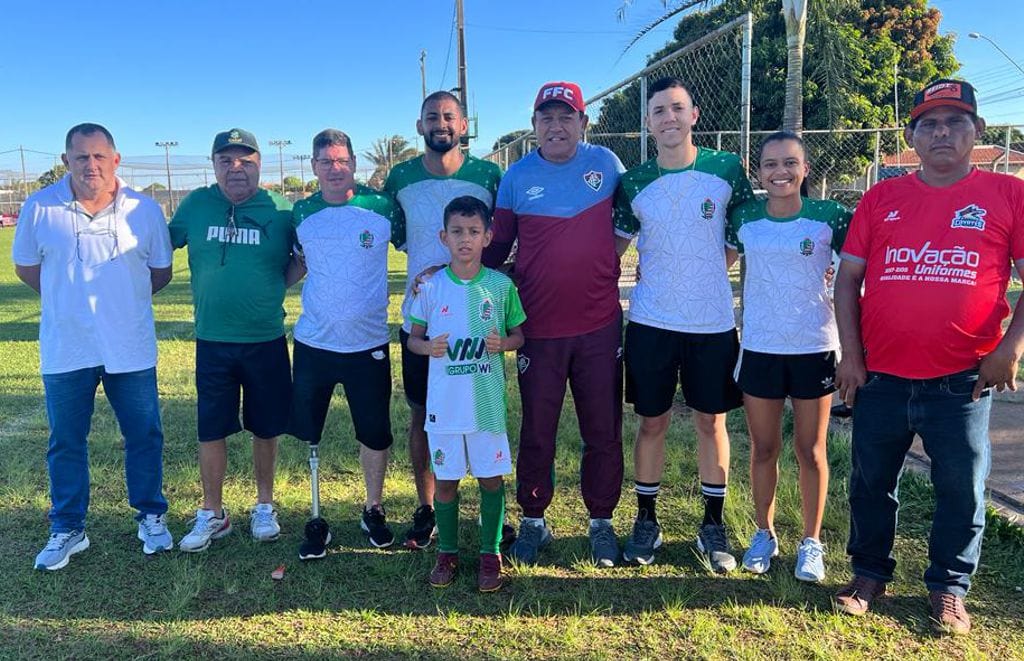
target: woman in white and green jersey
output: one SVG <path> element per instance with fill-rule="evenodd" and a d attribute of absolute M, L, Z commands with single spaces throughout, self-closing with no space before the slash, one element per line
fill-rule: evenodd
<path fill-rule="evenodd" d="M 740 356 L 734 376 L 743 394 L 751 441 L 751 480 L 757 530 L 743 559 L 744 568 L 755 573 L 765 573 L 780 550 L 773 523 L 784 401 L 789 396 L 793 408 L 795 453 L 798 461 L 803 517 L 803 537 L 797 549 L 796 578 L 815 582 L 824 579 L 824 550 L 820 535 L 828 482 L 826 436 L 839 342 L 833 309 L 825 278 L 834 251 L 839 253 L 852 214 L 836 202 L 804 198 L 808 164 L 802 140 L 794 133 L 780 132 L 767 137 L 760 148 L 759 178 L 768 198 L 747 203 L 730 212 L 726 241 L 744 255 L 746 266 L 743 296 L 743 319 Z"/>

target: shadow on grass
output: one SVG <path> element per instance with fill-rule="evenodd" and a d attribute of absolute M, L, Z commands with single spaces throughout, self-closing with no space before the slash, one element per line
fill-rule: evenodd
<path fill-rule="evenodd" d="M 570 615 L 635 615 L 674 609 L 721 609 L 723 605 L 744 606 L 765 605 L 809 612 L 832 612 L 831 596 L 846 575 L 838 557 L 828 584 L 812 585 L 793 582 L 787 562 L 762 578 L 748 575 L 717 576 L 703 572 L 687 542 L 667 543 L 654 566 L 595 570 L 577 559 L 586 554 L 587 542 L 583 536 L 559 538 L 535 567 L 511 568 L 509 585 L 497 595 L 480 595 L 475 590 L 476 560 L 474 551 L 463 552 L 461 573 L 453 587 L 433 591 L 425 581 L 434 560 L 434 552 L 384 551 L 367 548 L 351 505 L 347 516 L 337 516 L 336 507 L 325 511 L 336 539 L 324 560 L 301 563 L 297 557 L 306 511 L 281 510 L 282 538 L 273 544 L 257 544 L 248 538 L 245 516 L 235 516 L 235 533 L 214 543 L 206 553 L 187 554 L 176 551 L 148 557 L 141 554 L 127 506 L 90 512 L 91 548 L 74 557 L 69 567 L 53 573 L 33 570 L 30 562 L 46 534 L 41 510 L 25 506 L 6 510 L 0 529 L 5 548 L 0 564 L 6 584 L 0 607 L 9 618 L 63 618 L 158 622 L 266 615 L 295 610 L 335 612 L 350 611 L 403 616 L 506 616 L 545 618 Z M 928 633 L 926 594 L 922 585 L 919 596 L 892 596 L 879 601 L 875 613 L 895 620 L 917 636 Z M 973 614 L 986 618 L 989 627 L 1018 627 L 1022 613 L 1001 599 L 968 603 Z M 287 568 L 284 581 L 271 580 L 270 571 L 283 564 Z M 475 536 L 475 519 L 464 518 L 461 529 Z M 177 538 L 183 531 L 182 521 L 171 521 Z M 463 549 L 476 548 L 467 537 Z"/>

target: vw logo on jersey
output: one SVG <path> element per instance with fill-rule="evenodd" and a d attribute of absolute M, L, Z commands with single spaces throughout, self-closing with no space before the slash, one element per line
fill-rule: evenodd
<path fill-rule="evenodd" d="M 596 192 L 601 189 L 603 182 L 603 173 L 595 170 L 590 170 L 583 175 L 584 182 L 592 189 Z"/>

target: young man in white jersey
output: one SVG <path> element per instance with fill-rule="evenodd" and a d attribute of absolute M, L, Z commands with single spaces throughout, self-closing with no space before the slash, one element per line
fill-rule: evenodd
<path fill-rule="evenodd" d="M 480 564 L 477 584 L 481 592 L 494 592 L 502 587 L 500 545 L 505 499 L 503 476 L 511 472 L 511 454 L 507 438 L 504 366 L 503 352 L 519 349 L 525 340 L 520 326 L 526 318 L 515 287 L 507 276 L 481 266 L 482 251 L 491 239 L 489 208 L 474 196 L 459 196 L 444 208 L 444 229 L 439 236 L 452 255 L 448 268 L 423 284 L 410 309 L 411 333 L 407 341 L 409 350 L 430 359 L 426 414 L 426 429 L 436 486 L 434 502 L 440 549 L 429 580 L 434 587 L 445 587 L 454 581 L 458 566 L 459 480 L 470 471 L 480 482 Z"/>
<path fill-rule="evenodd" d="M 691 134 L 700 114 L 691 88 L 677 78 L 664 78 L 653 83 L 649 90 L 647 122 L 658 148 L 658 156 L 624 174 L 617 194 L 616 235 L 620 255 L 637 236 L 642 276 L 632 295 L 625 339 L 626 397 L 641 418 L 634 453 L 634 473 L 639 512 L 624 551 L 624 560 L 649 565 L 662 541 L 655 505 L 664 466 L 664 446 L 677 384 L 681 385 L 686 404 L 692 409 L 698 444 L 698 466 L 705 509 L 696 544 L 717 573 L 735 569 L 723 517 L 730 454 L 725 413 L 741 405 L 741 395 L 731 375 L 738 353 L 732 291 L 726 269 L 736 260 L 736 252 L 725 248 L 725 226 L 727 211 L 752 198 L 751 188 L 738 157 L 733 154 L 695 147 Z"/>
<path fill-rule="evenodd" d="M 407 314 L 413 298 L 412 285 L 414 276 L 427 268 L 448 263 L 450 256 L 448 250 L 438 237 L 443 228 L 443 212 L 445 205 L 456 197 L 470 194 L 492 209 L 501 172 L 497 165 L 466 154 L 458 147 L 469 126 L 458 98 L 446 91 L 437 91 L 424 98 L 416 125 L 417 132 L 424 138 L 424 154 L 393 167 L 384 186 L 386 192 L 393 196 L 401 207 L 406 222 L 393 238 L 394 246 L 408 254 L 406 295 L 402 307 L 404 323 L 400 333 L 402 352 L 402 377 L 406 400 L 410 407 L 409 451 L 419 504 L 412 517 L 412 524 L 405 534 L 404 545 L 411 549 L 422 549 L 429 546 L 435 534 L 435 515 L 433 510 L 434 482 L 424 428 L 427 391 L 428 357 L 415 354 L 408 349 L 407 341 L 411 327 Z"/>

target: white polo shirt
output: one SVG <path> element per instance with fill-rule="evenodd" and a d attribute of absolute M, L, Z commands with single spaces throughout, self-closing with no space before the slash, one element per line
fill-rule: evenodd
<path fill-rule="evenodd" d="M 172 264 L 172 250 L 164 215 L 155 201 L 129 188 L 125 181 L 118 179 L 118 190 L 113 203 L 92 217 L 74 200 L 68 176 L 29 197 L 21 209 L 12 250 L 13 263 L 23 266 L 41 266 L 40 358 L 42 374 L 57 374 L 101 365 L 110 373 L 133 372 L 156 366 L 157 350 L 152 305 L 151 268 L 166 268 Z"/>

